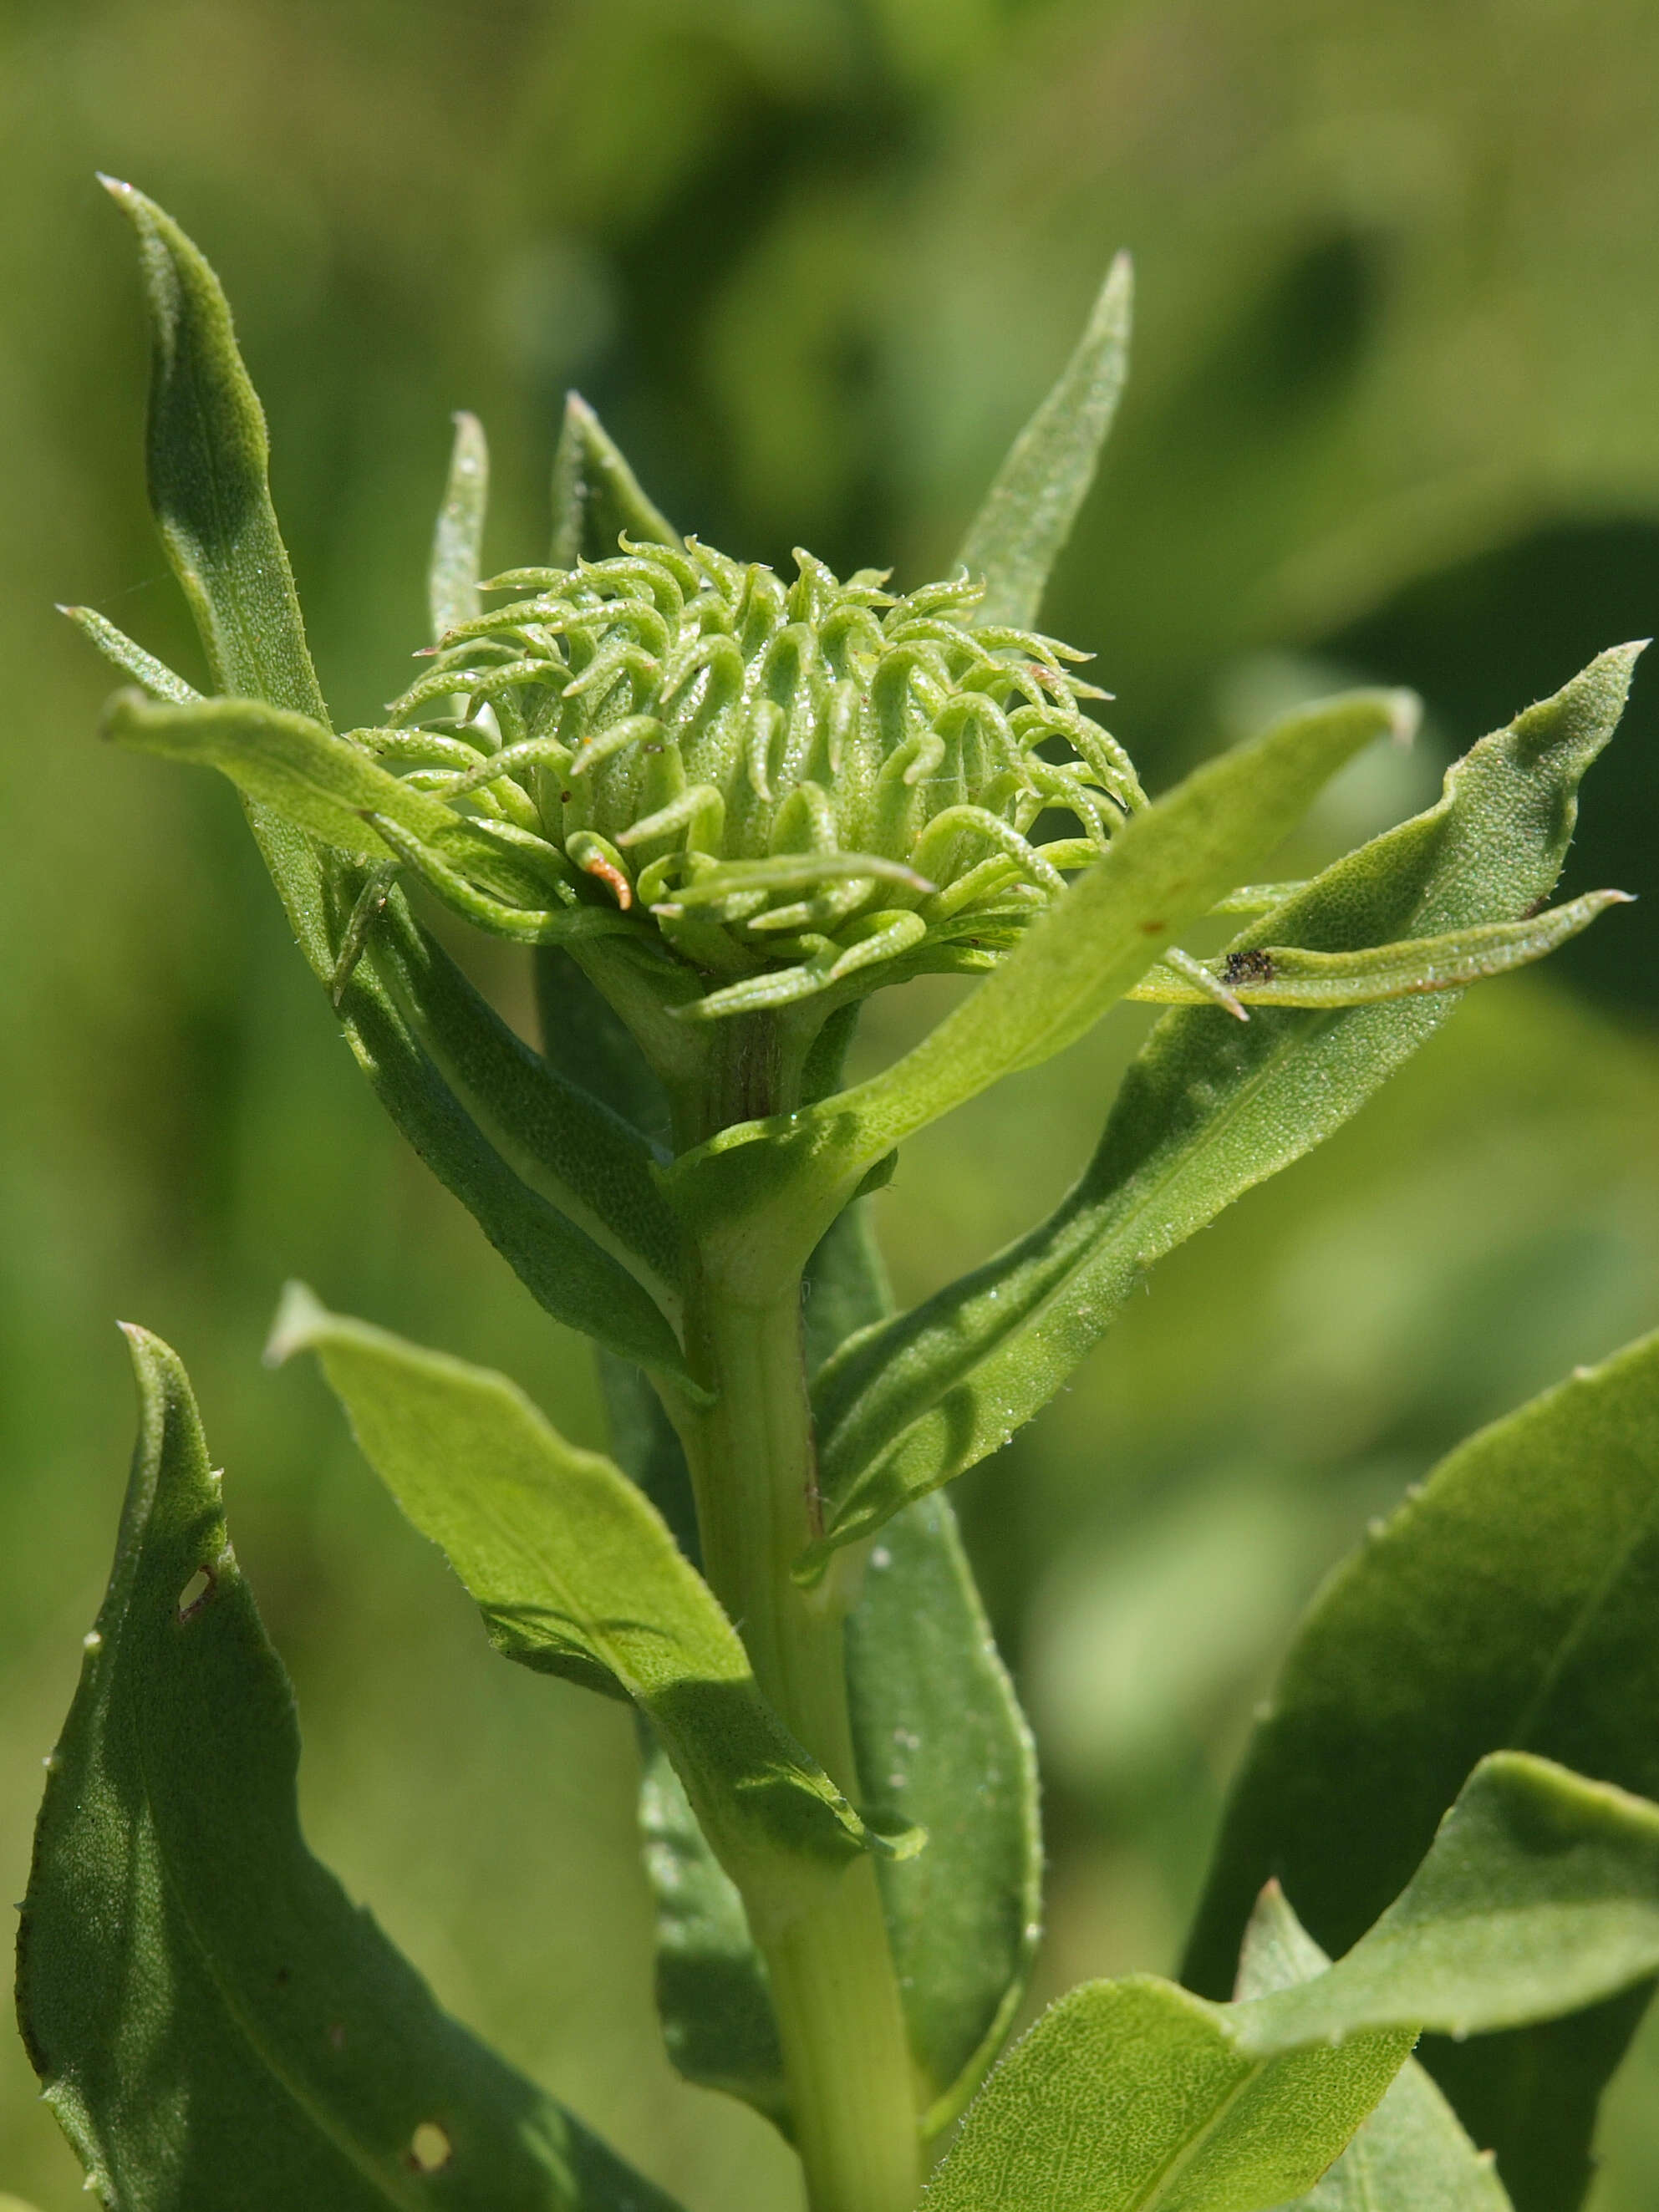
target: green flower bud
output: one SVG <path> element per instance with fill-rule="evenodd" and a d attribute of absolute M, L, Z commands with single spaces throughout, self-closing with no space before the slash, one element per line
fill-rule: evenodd
<path fill-rule="evenodd" d="M 778 1006 L 859 980 L 859 993 L 913 974 L 988 967 L 1145 799 L 1128 756 L 1080 703 L 1105 696 L 1070 672 L 1083 655 L 1036 633 L 972 623 L 981 589 L 965 575 L 896 597 L 871 570 L 843 581 L 799 550 L 794 583 L 702 546 L 630 543 L 618 556 L 566 569 L 516 569 L 483 586 L 514 598 L 447 632 L 428 672 L 388 710 L 392 728 L 365 734 L 389 765 L 542 863 L 565 904 L 599 903 L 633 923 L 704 981 L 683 1012 L 705 1018 Z M 1030 832 L 1051 811 L 1072 817 L 1073 833 L 1039 845 Z"/>

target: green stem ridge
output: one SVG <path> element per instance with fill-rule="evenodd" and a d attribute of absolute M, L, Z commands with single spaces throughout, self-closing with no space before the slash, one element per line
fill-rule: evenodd
<path fill-rule="evenodd" d="M 694 1247 L 687 1261 L 687 1360 L 714 1400 L 705 1410 L 675 1407 L 695 1489 L 705 1575 L 741 1633 L 762 1692 L 796 1738 L 854 1801 L 860 1787 L 848 1699 L 842 1617 L 826 1590 L 804 1592 L 790 1569 L 822 1522 L 802 1333 L 800 1280 L 746 1298 L 733 1271 Z M 842 1869 L 788 1862 L 756 1876 L 744 1895 L 753 1935 L 766 1960 L 811 2212 L 908 2212 L 921 2189 L 920 2112 L 908 2035 L 873 1861 L 866 1855 Z M 787 1043 L 767 1016 L 729 1024 L 731 1047 L 697 1096 L 678 1100 L 676 1118 L 684 1136 L 772 1109 L 793 1092 Z"/>

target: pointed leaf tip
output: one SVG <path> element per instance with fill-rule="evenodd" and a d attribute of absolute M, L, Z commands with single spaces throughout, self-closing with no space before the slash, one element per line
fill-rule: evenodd
<path fill-rule="evenodd" d="M 1089 488 L 1125 381 L 1133 307 L 1133 267 L 1127 254 L 1117 255 L 1097 297 L 1080 339 L 1059 378 L 1008 452 L 959 549 L 958 560 L 972 574 L 984 577 L 986 589 L 975 621 L 1028 628 L 1035 623 L 1052 569 Z"/>
<path fill-rule="evenodd" d="M 300 1742 L 291 1690 L 236 1565 L 205 1440 L 181 1362 L 158 1338 L 126 1323 L 141 1384 L 138 1433 L 112 1571 L 68 1721 L 50 1762 L 29 1881 L 17 1999 L 28 2056 L 100 2203 L 131 2207 L 222 2203 L 228 2172 L 242 2212 L 288 2212 L 295 2204 L 410 2207 L 427 2200 L 410 2179 L 410 2158 L 438 2123 L 456 2154 L 434 2197 L 459 2212 L 675 2212 L 671 2202 L 441 2009 L 414 1969 L 305 1847 L 295 1793 Z M 153 2100 L 132 2095 L 132 2023 L 166 2054 L 167 2094 L 190 2124 L 156 2128 Z M 179 1602 L 205 1573 L 212 1605 Z M 0 2212 L 23 2212 L 1 2189 Z"/>
<path fill-rule="evenodd" d="M 142 1381 L 148 1368 L 160 1364 L 171 1364 L 182 1375 L 183 1367 L 178 1355 L 163 1339 L 143 1325 L 118 1320 L 116 1325 L 126 1341 L 129 1354 Z"/>
<path fill-rule="evenodd" d="M 262 1356 L 263 1364 L 273 1369 L 284 1364 L 290 1357 L 318 1342 L 331 1317 L 308 1285 L 296 1279 L 285 1283 Z"/>
<path fill-rule="evenodd" d="M 1395 743 L 1403 748 L 1413 744 L 1420 729 L 1423 712 L 1421 697 L 1413 690 L 1401 688 L 1388 695 L 1390 703 L 1389 734 Z"/>

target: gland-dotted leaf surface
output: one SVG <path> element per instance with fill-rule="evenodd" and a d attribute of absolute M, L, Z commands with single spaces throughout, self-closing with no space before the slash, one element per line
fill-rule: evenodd
<path fill-rule="evenodd" d="M 1082 1984 L 1054 2005 L 994 2072 L 923 2197 L 926 2212 L 1255 2212 L 1307 2189 L 1334 2160 L 1382 2096 L 1411 2047 L 1411 2031 L 1370 2032 L 1334 2050 L 1325 2045 L 1266 2060 L 1247 2057 L 1231 2036 L 1225 2010 L 1150 1976 Z"/>
<path fill-rule="evenodd" d="M 142 1419 L 112 1580 L 83 1661 L 81 1684 L 49 1772 L 19 1944 L 19 2018 L 46 2094 L 104 2201 L 125 2212 L 185 2212 L 234 2203 L 240 2212 L 381 2212 L 441 2205 L 459 2212 L 672 2212 L 671 2202 L 440 2008 L 416 1972 L 306 1848 L 296 1815 L 298 1741 L 291 1691 L 231 1547 L 197 1411 L 181 1363 L 156 1338 L 130 1329 Z"/>
<path fill-rule="evenodd" d="M 1406 2062 L 1382 2101 L 1334 2166 L 1306 2194 L 1276 2212 L 1389 2212 L 1389 2207 L 1408 2208 L 1408 2212 L 1513 2212 L 1490 2154 L 1477 2150 L 1426 2070 L 1413 2057 Z M 1331 1960 L 1304 1931 L 1279 1885 L 1270 1881 L 1259 1899 L 1246 1932 L 1236 1995 L 1244 2000 L 1314 1978 L 1328 1969 Z"/>
<path fill-rule="evenodd" d="M 1318 1942 L 1342 1950 L 1381 1907 L 1433 1832 L 1440 1806 L 1476 1759 L 1499 1744 L 1538 1751 L 1650 1798 L 1659 1793 L 1659 1337 L 1650 1337 L 1555 1389 L 1463 1444 L 1329 1582 L 1304 1622 L 1236 1784 L 1184 1972 L 1199 1989 L 1224 1989 L 1254 1888 L 1275 1871 Z M 1596 2103 L 1643 2011 L 1640 1990 L 1577 2016 L 1462 2045 L 1431 2045 L 1424 2054 L 1476 2139 L 1496 2148 L 1506 2184 L 1522 2212 L 1570 2212 L 1587 2188 Z"/>
<path fill-rule="evenodd" d="M 1216 2004 L 1148 1976 L 1083 1985 L 1052 2008 L 989 2078 L 925 2197 L 933 2212 L 1260 2212 L 1311 2190 L 1382 2098 L 1425 2022 L 1465 2033 L 1540 2016 L 1629 1984 L 1659 1963 L 1659 1808 L 1522 1753 L 1495 1753 L 1478 1768 L 1406 1889 L 1351 1953 L 1322 1974 L 1232 2004 Z"/>
<path fill-rule="evenodd" d="M 911 1311 L 854 1340 L 818 1381 L 822 1479 L 830 1509 L 830 1545 L 867 1534 L 905 1501 L 965 1471 L 1041 1408 L 1096 1343 L 1145 1271 L 1253 1185 L 1297 1158 L 1346 1120 L 1449 1015 L 1456 994 L 1445 992 L 1331 1012 L 1261 1008 L 1243 1025 L 1218 1006 L 1183 1010 L 1162 1019 L 1126 1077 L 1092 1161 L 1053 1213 L 1018 1242 Z M 1560 692 L 1479 743 L 1450 769 L 1438 805 L 1340 861 L 1254 925 L 1237 948 L 1275 943 L 1336 953 L 1515 918 L 1550 894 L 1571 840 L 1579 781 L 1617 726 L 1638 647 L 1606 653 Z M 1230 1980 L 1239 1930 L 1266 1867 L 1234 1901 L 1237 1918 L 1206 1985 Z"/>
<path fill-rule="evenodd" d="M 1367 2027 L 1410 2022 L 1460 2038 L 1524 2023 L 1591 2002 L 1659 1970 L 1659 1805 L 1531 1754 L 1504 1750 L 1484 1758 L 1439 1826 L 1425 1859 L 1401 1894 L 1354 1947 L 1322 1975 L 1238 2005 L 1233 2017 L 1243 2047 L 1266 2053 Z"/>

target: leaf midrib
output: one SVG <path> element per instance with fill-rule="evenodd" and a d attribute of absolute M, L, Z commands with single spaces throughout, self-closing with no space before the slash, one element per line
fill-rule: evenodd
<path fill-rule="evenodd" d="M 1617 1547 L 1604 1572 L 1586 1595 L 1573 1620 L 1557 1641 L 1554 1650 L 1534 1692 L 1513 1724 L 1508 1740 L 1510 1747 L 1525 1750 L 1539 1715 L 1559 1680 L 1574 1651 L 1586 1638 L 1595 1618 L 1627 1572 L 1636 1552 L 1659 1528 L 1659 1470 L 1656 1472 L 1650 1504 L 1625 1542 Z"/>
<path fill-rule="evenodd" d="M 1133 1232 L 1190 1164 L 1194 1149 L 1188 1146 L 1176 1152 L 1144 1187 L 1141 1196 L 1098 1234 L 1078 1222 L 1073 1232 L 1081 1249 L 1060 1262 L 1054 1284 L 1035 1301 L 1023 1319 L 1015 1314 L 986 1351 L 969 1362 L 871 1459 L 848 1492 L 838 1521 L 924 1422 L 936 1414 L 950 1393 L 964 1386 L 979 1372 L 1012 1349 L 1020 1338 L 1039 1328 L 1085 1271 L 1133 1241 Z M 1284 1037 L 1214 1119 L 1205 1123 L 1204 1140 L 1226 1131 L 1292 1053 L 1305 1049 L 1320 1033 L 1361 1010 L 1344 1007 L 1316 1015 L 1309 1029 Z M 1461 990 L 1443 994 L 1449 1002 L 1442 1020 L 1449 1017 L 1463 994 Z M 1150 1259 L 1136 1253 L 1133 1265 L 1149 1266 L 1166 1254 L 1154 1251 Z M 1103 1212 L 1112 1206 L 1109 1194 L 1098 1202 Z M 1087 1166 L 1079 1182 L 1087 1180 Z"/>
<path fill-rule="evenodd" d="M 1247 2091 L 1257 2082 L 1274 2060 L 1264 2059 L 1253 2062 L 1203 2125 L 1180 2146 L 1153 2179 L 1148 2191 L 1136 2198 L 1124 2212 L 1156 2212 L 1158 2206 L 1168 2203 L 1170 2188 L 1191 2166 L 1195 2158 Z"/>
<path fill-rule="evenodd" d="M 227 2016 L 254 2057 L 315 2130 L 386 2203 L 409 2212 L 420 2212 L 423 2199 L 391 2173 L 352 2135 L 333 2119 L 327 2106 L 283 2064 L 219 1967 L 191 1907 L 188 1887 L 174 1874 L 162 1824 L 157 1819 L 144 1730 L 135 1706 L 134 1686 L 129 1683 L 124 1698 L 130 1735 L 136 1748 L 163 1886 L 180 1913 L 201 1965 Z M 126 1642 L 125 1628 L 137 1590 L 137 1581 L 124 1611 L 121 1638 L 113 1656 L 118 1662 Z M 238 1587 L 245 1589 L 239 1568 L 233 1568 Z M 295 1823 L 301 1850 L 307 1849 Z"/>

